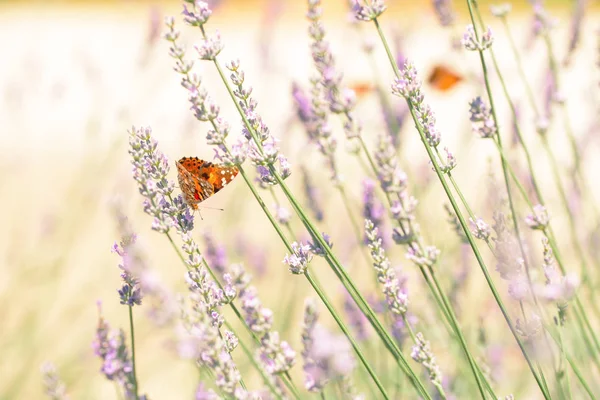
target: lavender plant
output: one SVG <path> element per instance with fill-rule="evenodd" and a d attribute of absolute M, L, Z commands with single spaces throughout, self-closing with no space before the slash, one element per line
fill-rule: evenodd
<path fill-rule="evenodd" d="M 584 225 L 568 202 L 573 189 L 596 220 L 600 219 L 584 169 L 585 153 L 579 149 L 561 84 L 564 71 L 575 58 L 584 12 L 583 2 L 577 1 L 562 67 L 555 53 L 553 20 L 541 2 L 533 2 L 534 34 L 544 41 L 550 79 L 549 94 L 543 100 L 530 85 L 508 18 L 510 6 L 498 5 L 491 10 L 505 28 L 501 35 L 484 23 L 476 0 L 466 0 L 469 20 L 459 47 L 453 48 L 464 60 L 477 59 L 478 95 L 460 103 L 461 116 L 470 121 L 474 146 L 494 146 L 490 165 L 499 171 L 503 185 L 495 185 L 497 201 L 484 206 L 471 198 L 462 172 L 465 164 L 445 143 L 447 127 L 440 124 L 427 86 L 420 80 L 421 60 L 398 62 L 383 24 L 390 12 L 384 0 L 351 0 L 351 24 L 362 23 L 359 33 L 367 42 L 368 26 L 374 27 L 380 43 L 366 45 L 365 56 L 376 60 L 378 46 L 384 50 L 392 75 L 387 93 L 378 92 L 382 128 L 365 122 L 357 94 L 349 87 L 328 35 L 320 0 L 307 0 L 308 33 L 313 73 L 291 87 L 296 116 L 304 131 L 302 153 L 315 146 L 325 166 L 317 177 L 287 149 L 289 134 L 271 130 L 250 84 L 254 78 L 241 59 L 222 63 L 228 36 L 212 30 L 213 8 L 201 0 L 183 0 L 182 21 L 200 41 L 189 51 L 173 17 L 166 17 L 164 37 L 195 123 L 206 131 L 204 139 L 214 152 L 214 162 L 238 170 L 243 184 L 240 195 L 254 200 L 261 211 L 254 217 L 274 230 L 277 238 L 259 260 L 266 276 L 254 279 L 246 268 L 248 248 L 233 254 L 230 249 L 242 246 L 217 240 L 218 235 L 207 230 L 199 236 L 193 208 L 203 199 L 180 195 L 170 173 L 173 165 L 148 127 L 129 130 L 129 151 L 133 179 L 143 200 L 141 209 L 151 218 L 151 229 L 170 244 L 172 260 L 181 267 L 185 292 L 176 294 L 156 276 L 144 246 L 120 207 L 113 207 L 120 239 L 112 250 L 120 257 L 118 302 L 127 308 L 128 329 L 113 329 L 100 312 L 93 345 L 103 375 L 115 384 L 121 398 L 144 399 L 145 377 L 139 374 L 137 354 L 143 350 L 136 340 L 134 310 L 145 309 L 155 328 L 168 326 L 175 339 L 168 343 L 178 356 L 191 362 L 197 373 L 194 389 L 196 399 L 381 398 L 494 398 L 596 398 L 600 351 L 597 329 L 600 312 L 594 304 L 598 262 L 584 244 Z M 534 120 L 527 126 L 518 118 L 515 103 L 495 54 L 499 40 L 508 39 Z M 416 136 L 437 181 L 434 207 L 415 189 L 425 182 L 412 174 L 400 134 Z M 561 111 L 571 159 L 568 167 L 557 159 L 551 133 L 558 125 L 557 109 Z M 453 29 L 462 18 L 450 1 L 431 2 L 440 26 Z M 53 366 L 43 367 L 44 391 L 52 400 L 69 398 Z M 507 132 L 498 110 L 503 106 L 493 80 L 498 80 L 512 117 L 517 146 L 504 147 Z M 410 129 L 392 121 L 389 96 L 403 102 L 414 126 Z M 218 104 L 203 81 L 208 69 L 215 73 L 230 99 Z M 441 208 L 445 196 L 448 219 L 456 235 L 442 233 L 433 207 Z M 494 363 L 513 368 L 519 379 L 501 380 L 492 374 Z M 190 190 L 212 184 L 209 177 L 190 174 Z M 500 362 L 490 357 L 490 340 L 507 355 Z M 273 289 L 292 285 L 289 301 L 281 301 Z M 545 187 L 539 177 L 548 166 L 555 187 Z M 272 282 L 269 272 L 278 268 L 287 274 L 284 282 Z M 536 161 L 536 141 L 549 160 L 548 165 Z M 236 124 L 226 120 L 226 106 L 236 111 Z M 323 204 L 327 186 L 340 195 Z M 474 258 L 481 274 L 469 270 L 469 258 Z M 565 218 L 568 230 L 556 228 L 558 218 Z M 346 161 L 356 166 L 350 174 L 342 167 Z M 251 234 L 267 238 L 261 225 Z M 303 289 L 314 291 L 302 305 Z M 547 194 L 557 191 L 559 207 Z M 479 299 L 466 298 L 467 289 L 477 294 Z M 400 269 L 393 268 L 399 258 L 405 260 Z M 293 313 L 302 306 L 302 321 Z M 343 140 L 349 152 L 339 151 Z M 354 259 L 355 249 L 364 259 Z M 328 312 L 319 314 L 320 303 Z M 537 106 L 545 99 L 546 110 Z M 478 322 L 475 313 L 485 314 Z"/>

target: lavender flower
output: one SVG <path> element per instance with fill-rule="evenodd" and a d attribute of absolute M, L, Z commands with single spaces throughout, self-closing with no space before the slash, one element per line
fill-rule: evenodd
<path fill-rule="evenodd" d="M 295 242 L 290 246 L 292 246 L 293 254 L 285 256 L 283 263 L 289 266 L 290 271 L 294 274 L 303 274 L 308 266 L 309 263 L 312 259 L 311 247 L 308 245 L 304 245 L 300 243 Z"/>
<path fill-rule="evenodd" d="M 214 36 L 208 37 L 203 40 L 200 46 L 196 46 L 195 48 L 201 60 L 209 60 L 214 61 L 218 55 L 224 47 L 223 43 L 221 42 L 221 38 L 219 32 L 217 31 Z"/>
<path fill-rule="evenodd" d="M 240 298 L 245 316 L 246 322 L 251 330 L 259 336 L 261 345 L 258 351 L 258 358 L 267 372 L 271 375 L 275 375 L 283 373 L 287 371 L 294 365 L 296 353 L 286 341 L 281 341 L 278 333 L 272 329 L 273 321 L 273 314 L 270 309 L 263 307 L 257 295 L 257 290 L 253 287 L 249 287 L 241 293 Z"/>
<path fill-rule="evenodd" d="M 469 112 L 470 114 L 470 120 L 472 123 L 472 131 L 483 138 L 491 138 L 495 136 L 497 132 L 497 129 L 489 107 L 485 103 L 479 95 L 469 103 L 470 108 Z"/>
<path fill-rule="evenodd" d="M 547 210 L 545 206 L 539 204 L 533 207 L 533 213 L 525 217 L 525 221 L 528 226 L 532 229 L 537 230 L 545 230 L 549 223 L 549 215 Z"/>
<path fill-rule="evenodd" d="M 356 19 L 364 21 L 370 21 L 377 18 L 385 11 L 387 7 L 383 0 L 373 0 L 366 2 L 358 0 L 354 0 L 353 9 Z"/>
<path fill-rule="evenodd" d="M 257 168 L 263 182 L 271 185 L 275 184 L 279 181 L 273 174 L 279 175 L 280 179 L 287 179 L 291 174 L 291 166 L 287 159 L 280 151 L 278 144 L 278 140 L 271 134 L 269 129 L 260 116 L 256 111 L 257 105 L 256 101 L 251 97 L 252 89 L 246 89 L 244 86 L 245 74 L 240 68 L 240 60 L 235 60 L 227 63 L 226 66 L 231 73 L 230 79 L 235 86 L 234 96 L 238 98 L 242 111 L 249 126 L 244 126 L 243 133 L 247 140 L 254 139 L 249 144 L 248 156 Z"/>
<path fill-rule="evenodd" d="M 184 22 L 191 26 L 198 27 L 202 27 L 208 20 L 212 13 L 212 12 L 209 8 L 209 6 L 206 2 L 193 0 L 183 0 L 192 6 L 189 9 L 184 3 L 183 8 Z"/>
<path fill-rule="evenodd" d="M 452 0 L 433 0 L 433 4 L 436 16 L 437 16 L 441 26 L 446 27 L 453 25 L 455 21 L 455 13 L 453 7 Z"/>
<path fill-rule="evenodd" d="M 318 240 L 314 240 L 308 243 L 308 244 L 310 251 L 313 255 L 320 256 L 324 257 L 326 253 L 322 246 L 321 245 Z M 323 240 L 326 244 L 329 249 L 333 248 L 333 244 L 329 235 L 323 232 L 322 234 L 322 238 Z"/>
<path fill-rule="evenodd" d="M 200 382 L 195 392 L 195 396 L 194 399 L 197 400 L 218 400 L 221 398 L 211 389 L 207 389 L 206 390 L 204 382 Z"/>
<path fill-rule="evenodd" d="M 186 332 L 178 331 L 181 337 L 178 342 L 179 352 L 182 357 L 193 358 L 200 366 L 204 366 L 211 370 L 215 377 L 215 382 L 220 391 L 236 399 L 245 399 L 248 393 L 240 385 L 241 376 L 230 354 L 235 347 L 232 343 L 238 341 L 234 334 L 228 331 L 222 337 L 218 326 L 214 324 L 210 307 L 200 299 L 193 292 L 190 297 L 191 301 L 191 308 L 182 310 L 182 322 Z"/>
<path fill-rule="evenodd" d="M 139 186 L 139 192 L 144 198 L 144 212 L 153 217 L 152 229 L 165 234 L 172 226 L 176 225 L 176 219 L 180 213 L 165 199 L 173 193 L 174 187 L 173 182 L 168 180 L 169 164 L 168 160 L 158 148 L 158 144 L 152 137 L 150 128 L 137 129 L 133 127 L 129 133 L 129 153 L 132 157 L 133 171 L 133 176 Z M 185 217 L 187 227 L 192 226 L 191 217 Z"/>
<path fill-rule="evenodd" d="M 70 398 L 67 393 L 65 384 L 61 381 L 57 373 L 55 366 L 52 363 L 49 362 L 42 364 L 41 371 L 43 375 L 44 392 L 50 399 L 55 400 L 67 400 Z"/>
<path fill-rule="evenodd" d="M 570 26 L 570 30 L 569 43 L 567 53 L 564 60 L 564 65 L 569 65 L 571 57 L 575 51 L 580 41 L 581 29 L 583 25 L 583 19 L 585 11 L 586 0 L 575 0 L 575 8 L 571 22 Z"/>
<path fill-rule="evenodd" d="M 122 271 L 121 277 L 124 283 L 121 289 L 118 290 L 121 304 L 127 305 L 131 307 L 135 305 L 141 305 L 143 296 L 142 291 L 138 277 L 146 268 L 142 253 L 138 251 L 135 245 L 137 237 L 130 229 L 125 216 L 120 215 L 119 222 L 121 232 L 123 236 L 120 244 L 114 243 L 112 250 L 120 256 L 122 261 L 119 267 Z"/>
<path fill-rule="evenodd" d="M 545 236 L 542 240 L 544 252 L 543 255 L 544 260 L 543 265 L 543 269 L 546 280 L 545 285 L 536 285 L 535 290 L 539 298 L 556 304 L 558 311 L 557 324 L 564 325 L 569 301 L 575 297 L 576 291 L 580 283 L 579 277 L 575 273 L 568 274 L 563 276 L 558 270 L 555 265 L 553 253 L 548 240 Z"/>
<path fill-rule="evenodd" d="M 444 208 L 447 214 L 448 222 L 451 226 L 453 230 L 460 239 L 461 243 L 468 243 L 468 239 L 464 232 L 464 231 L 456 214 L 450 205 L 446 203 L 444 204 Z"/>
<path fill-rule="evenodd" d="M 461 42 L 465 49 L 472 51 L 484 51 L 491 47 L 494 39 L 491 29 L 488 27 L 479 40 L 478 38 L 473 25 L 468 25 L 464 34 Z"/>
<path fill-rule="evenodd" d="M 360 123 L 355 116 L 353 110 L 356 103 L 356 99 L 354 91 L 341 87 L 342 75 L 336 70 L 335 61 L 328 42 L 325 39 L 325 29 L 320 19 L 322 12 L 320 5 L 321 0 L 310 0 L 308 4 L 308 11 L 307 16 L 311 23 L 309 29 L 309 35 L 312 39 L 311 48 L 311 53 L 314 64 L 319 74 L 318 82 L 322 86 L 323 90 L 324 96 L 329 106 L 330 111 L 337 114 L 343 114 L 344 122 L 344 131 L 347 139 L 351 140 L 360 136 L 362 127 Z M 358 16 L 363 10 L 362 15 L 381 13 L 385 8 L 382 1 L 376 0 L 371 2 L 371 6 L 360 6 L 357 2 L 355 10 Z"/>
<path fill-rule="evenodd" d="M 378 230 L 371 220 L 365 220 L 365 232 L 369 243 L 368 245 L 373 259 L 373 263 L 377 276 L 378 282 L 383 285 L 383 289 L 389 309 L 394 315 L 403 316 L 407 313 L 408 297 L 406 293 L 400 289 L 400 284 L 393 270 L 382 246 L 382 240 L 378 236 Z"/>
<path fill-rule="evenodd" d="M 481 218 L 476 218 L 474 221 L 471 217 L 469 220 L 472 234 L 477 238 L 486 241 L 488 240 L 491 233 L 491 229 L 489 225 Z"/>
<path fill-rule="evenodd" d="M 129 351 L 125 342 L 125 335 L 123 330 L 111 330 L 109 324 L 100 316 L 98 321 L 98 325 L 96 331 L 96 338 L 93 343 L 94 352 L 102 361 L 101 371 L 108 380 L 115 381 L 124 391 L 125 399 L 135 399 L 139 398 L 135 390 L 136 385 L 133 370 L 133 365 L 130 359 Z"/>
<path fill-rule="evenodd" d="M 402 70 L 399 78 L 396 78 L 392 86 L 392 93 L 398 96 L 404 97 L 410 105 L 412 105 L 423 134 L 428 145 L 435 148 L 440 144 L 441 139 L 441 135 L 436 126 L 436 121 L 434 113 L 428 105 L 424 103 L 424 96 L 422 92 L 421 85 L 415 66 L 411 63 L 407 62 Z"/>
<path fill-rule="evenodd" d="M 557 24 L 557 19 L 552 17 L 546 10 L 541 2 L 536 2 L 533 7 L 534 15 L 533 30 L 535 36 L 542 35 L 547 35 Z"/>
<path fill-rule="evenodd" d="M 383 191 L 390 194 L 403 192 L 407 186 L 407 175 L 398 165 L 395 150 L 392 144 L 392 140 L 390 136 L 386 134 L 383 134 L 378 137 L 377 147 L 374 155 L 377 166 L 378 178 L 380 185 Z"/>
<path fill-rule="evenodd" d="M 225 273 L 227 266 L 228 261 L 227 259 L 226 250 L 224 246 L 217 243 L 211 233 L 206 230 L 203 235 L 204 240 L 206 248 L 204 255 L 208 263 L 213 271 L 217 272 L 221 276 Z"/>
<path fill-rule="evenodd" d="M 515 328 L 518 334 L 522 336 L 525 340 L 530 341 L 536 337 L 541 332 L 542 328 L 542 322 L 540 317 L 536 314 L 532 314 L 529 319 L 525 320 L 517 319 L 516 323 Z"/>
<path fill-rule="evenodd" d="M 302 353 L 304 362 L 303 369 L 305 373 L 305 385 L 306 389 L 312 392 L 321 392 L 329 381 L 347 377 L 355 367 L 355 361 L 352 355 L 350 345 L 344 336 L 334 336 L 324 328 L 317 324 L 319 314 L 316 306 L 316 302 L 312 299 L 307 299 L 305 303 L 305 308 L 302 333 L 303 351 Z"/>
<path fill-rule="evenodd" d="M 425 340 L 423 334 L 420 332 L 416 334 L 416 339 L 417 343 L 412 347 L 411 357 L 417 362 L 423 365 L 428 372 L 430 381 L 442 391 L 442 374 L 433 354 L 430 347 L 429 342 Z"/>
<path fill-rule="evenodd" d="M 385 209 L 382 203 L 376 198 L 375 193 L 375 182 L 369 178 L 363 180 L 362 184 L 363 188 L 363 217 L 372 221 L 375 226 L 380 226 L 383 221 L 385 214 Z"/>
<path fill-rule="evenodd" d="M 130 306 L 141 305 L 142 297 L 146 302 L 145 310 L 154 323 L 160 326 L 167 324 L 177 315 L 177 307 L 174 297 L 162 283 L 159 277 L 148 266 L 144 254 L 145 252 L 132 229 L 127 218 L 122 211 L 119 203 L 115 203 L 113 209 L 122 241 L 113 245 L 112 251 L 121 257 L 121 263 L 117 266 L 122 270 L 121 277 L 124 283 L 118 291 L 121 304 Z"/>
<path fill-rule="evenodd" d="M 292 95 L 298 118 L 303 124 L 307 124 L 313 118 L 312 111 L 311 101 L 303 90 L 300 85 L 295 82 L 292 85 Z"/>

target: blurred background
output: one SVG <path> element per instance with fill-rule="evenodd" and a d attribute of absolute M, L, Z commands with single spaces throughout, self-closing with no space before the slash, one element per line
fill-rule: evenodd
<path fill-rule="evenodd" d="M 191 58 L 200 35 L 181 23 L 181 2 L 105 1 L 0 1 L 0 303 L 0 399 L 42 398 L 40 366 L 45 361 L 54 361 L 73 398 L 116 399 L 114 387 L 98 372 L 100 365 L 91 348 L 98 317 L 97 302 L 101 300 L 104 317 L 115 327 L 127 325 L 127 310 L 119 304 L 119 257 L 110 248 L 119 239 L 114 208 L 119 203 L 147 250 L 148 262 L 172 291 L 185 291 L 184 270 L 164 237 L 150 230 L 151 219 L 142 212 L 142 200 L 132 179 L 127 147 L 130 126 L 151 126 L 162 150 L 172 161 L 188 155 L 211 160 L 214 152 L 205 142 L 206 127 L 194 120 L 168 51 L 168 44 L 161 38 L 164 16 L 174 15 Z M 332 235 L 336 249 L 359 277 L 369 266 L 353 264 L 355 242 L 345 234 L 350 226 L 324 171 L 321 155 L 306 143 L 306 135 L 295 114 L 291 92 L 294 81 L 306 88 L 314 71 L 310 55 L 305 2 L 292 0 L 213 1 L 214 11 L 207 30 L 220 31 L 225 47 L 220 57 L 223 62 L 239 58 L 262 115 L 295 168 L 289 183 L 302 199 L 302 165 L 316 185 L 325 216 L 320 228 Z M 460 37 L 469 20 L 463 2 L 457 0 L 457 25 L 445 29 L 438 24 L 431 2 L 391 0 L 381 22 L 397 53 L 414 61 L 425 81 L 439 65 L 461 78 L 447 89 L 430 82 L 424 90 L 436 114 L 444 142 L 458 157 L 457 181 L 466 183 L 466 195 L 476 204 L 485 204 L 485 181 L 493 148 L 472 137 L 468 117 L 468 100 L 483 93 L 476 54 L 453 50 L 453 38 Z M 238 181 L 203 204 L 225 210 L 202 209 L 203 220 L 197 219 L 196 240 L 203 244 L 203 231 L 225 246 L 230 262 L 244 262 L 254 275 L 263 303 L 275 311 L 276 327 L 287 327 L 282 336 L 297 345 L 303 300 L 287 303 L 291 292 L 300 299 L 310 292 L 304 280 L 289 274 L 282 262 L 285 250 L 242 181 Z M 392 74 L 371 25 L 352 25 L 346 0 L 325 1 L 323 21 L 345 83 L 358 92 L 357 111 L 370 146 L 384 123 L 373 85 L 378 82 L 388 89 Z M 598 54 L 599 1 L 588 1 L 578 48 L 562 75 L 563 90 L 570 103 L 571 119 L 586 156 L 585 170 L 592 179 L 600 169 L 598 153 Z M 409 122 L 401 130 L 401 165 L 408 171 L 413 193 L 418 197 L 422 229 L 428 241 L 449 255 L 443 262 L 446 283 L 461 271 L 461 247 L 446 222 L 441 192 L 413 128 Z M 197 381 L 194 366 L 176 356 L 166 343 L 173 331 L 158 328 L 137 312 L 138 375 L 144 392 L 152 398 L 192 398 Z M 527 2 L 514 2 L 509 20 L 541 105 L 547 65 L 543 44 L 533 39 L 531 5 Z M 524 90 L 516 77 L 516 66 L 498 20 L 489 14 L 490 2 L 482 1 L 483 16 L 497 34 L 494 46 L 515 102 L 525 104 Z M 232 137 L 240 132 L 241 122 L 211 64 L 195 63 L 209 93 L 221 105 L 222 115 L 232 124 Z M 575 2 L 559 1 L 545 3 L 558 22 L 553 35 L 558 55 L 566 54 Z M 344 157 L 343 134 L 339 128 L 341 163 L 352 204 L 360 212 L 363 175 L 351 157 Z M 479 272 L 473 274 L 461 296 L 470 297 L 485 292 Z M 330 293 L 342 292 L 319 259 L 315 267 Z M 530 109 L 521 111 L 526 137 L 535 137 Z M 568 149 L 565 136 L 553 131 L 553 148 Z M 507 128 L 512 124 L 504 100 L 497 106 Z M 483 315 L 479 307 L 463 317 L 475 324 Z M 374 45 L 375 67 L 365 55 L 364 46 Z M 402 251 L 390 253 L 399 264 L 406 263 Z M 373 278 L 366 273 L 360 284 L 369 289 Z M 481 295 L 482 305 L 492 305 L 490 295 Z M 285 322 L 281 308 L 293 304 Z M 393 106 L 401 113 L 403 103 L 391 98 Z M 568 164 L 570 154 L 563 150 L 558 156 Z M 551 181 L 547 168 L 541 175 L 542 181 Z M 557 201 L 557 193 L 549 193 L 549 204 Z M 599 199 L 598 185 L 593 185 L 595 199 Z M 557 216 L 557 229 L 566 222 Z M 300 383 L 301 367 L 294 369 Z"/>

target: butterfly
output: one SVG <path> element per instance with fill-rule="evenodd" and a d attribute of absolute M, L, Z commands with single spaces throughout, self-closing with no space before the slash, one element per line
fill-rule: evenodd
<path fill-rule="evenodd" d="M 185 157 L 176 162 L 179 185 L 184 197 L 185 202 L 194 210 L 198 210 L 198 204 L 219 191 L 236 177 L 239 171 L 237 167 L 233 166 L 225 166 L 202 160 L 196 157 Z"/>
<path fill-rule="evenodd" d="M 431 86 L 440 91 L 444 92 L 452 88 L 457 84 L 463 80 L 463 77 L 449 68 L 445 66 L 440 64 L 435 66 L 431 72 L 428 78 L 428 82 Z"/>

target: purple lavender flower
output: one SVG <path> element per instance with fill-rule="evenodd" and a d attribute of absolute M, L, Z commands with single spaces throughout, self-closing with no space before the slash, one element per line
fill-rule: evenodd
<path fill-rule="evenodd" d="M 585 11 L 586 0 L 575 0 L 575 6 L 570 26 L 570 30 L 569 43 L 567 53 L 564 60 L 564 65 L 568 65 L 572 56 L 576 49 L 580 41 L 581 31 L 583 24 L 583 19 Z"/>
<path fill-rule="evenodd" d="M 544 257 L 543 269 L 546 280 L 545 285 L 536 285 L 535 290 L 537 297 L 549 302 L 555 303 L 558 309 L 558 314 L 557 321 L 560 325 L 564 325 L 566 318 L 566 313 L 569 301 L 574 298 L 577 290 L 580 284 L 580 280 L 577 274 L 571 273 L 563 276 L 556 267 L 552 250 L 548 240 L 545 236 L 542 240 L 544 250 L 543 259 Z"/>
<path fill-rule="evenodd" d="M 532 229 L 537 230 L 545 230 L 549 223 L 549 215 L 546 207 L 540 204 L 538 204 L 533 207 L 533 213 L 525 217 L 525 221 L 528 226 Z"/>
<path fill-rule="evenodd" d="M 325 251 L 317 240 L 308 243 L 310 250 L 314 255 L 324 257 L 326 253 L 325 252 Z M 323 232 L 322 237 L 324 241 L 330 249 L 334 246 L 329 235 Z"/>
<path fill-rule="evenodd" d="M 351 373 L 355 366 L 355 361 L 352 355 L 350 345 L 344 336 L 334 336 L 324 328 L 317 324 L 318 316 L 319 316 L 316 303 L 313 299 L 307 299 L 305 303 L 305 308 L 302 333 L 303 350 L 302 354 L 304 362 L 303 368 L 305 375 L 305 385 L 306 389 L 312 392 L 321 392 L 330 380 L 339 379 L 347 376 Z"/>
<path fill-rule="evenodd" d="M 51 362 L 47 362 L 42 365 L 41 370 L 43 377 L 44 392 L 50 399 L 55 400 L 69 400 L 69 397 L 67 393 L 65 384 L 61 381 L 57 373 L 55 366 Z"/>
<path fill-rule="evenodd" d="M 481 218 L 476 218 L 474 221 L 471 217 L 469 220 L 472 234 L 477 238 L 487 241 L 491 233 L 491 229 L 489 225 Z"/>
<path fill-rule="evenodd" d="M 196 390 L 195 395 L 195 400 L 218 400 L 221 398 L 211 389 L 207 389 L 206 390 L 204 382 L 200 382 Z"/>
<path fill-rule="evenodd" d="M 455 13 L 453 7 L 452 0 L 433 0 L 433 4 L 436 16 L 437 16 L 441 26 L 446 27 L 453 25 L 455 21 Z"/>
<path fill-rule="evenodd" d="M 300 121 L 304 124 L 308 123 L 313 117 L 312 113 L 312 109 L 311 102 L 309 98 L 300 86 L 300 85 L 295 82 L 292 85 L 292 95 L 297 115 Z"/>
<path fill-rule="evenodd" d="M 202 1 L 184 0 L 183 10 L 184 20 L 186 24 L 196 27 L 200 27 L 204 25 L 208 20 L 212 13 L 207 3 Z M 185 4 L 186 2 L 192 7 L 190 8 Z"/>
<path fill-rule="evenodd" d="M 271 375 L 276 375 L 287 371 L 294 365 L 296 353 L 286 341 L 281 341 L 278 333 L 272 329 L 273 321 L 273 314 L 271 310 L 264 307 L 258 298 L 256 289 L 250 286 L 239 295 L 241 300 L 246 322 L 251 330 L 259 336 L 261 345 L 258 351 L 258 358 L 262 363 L 266 371 Z"/>
<path fill-rule="evenodd" d="M 385 11 L 387 7 L 383 0 L 372 0 L 368 2 L 364 2 L 359 0 L 354 0 L 353 9 L 356 19 L 363 21 L 370 21 L 377 18 Z"/>
<path fill-rule="evenodd" d="M 378 139 L 377 148 L 374 155 L 378 170 L 378 180 L 383 191 L 387 193 L 401 193 L 407 188 L 407 175 L 399 166 L 397 160 L 391 138 L 389 135 L 381 134 Z"/>
<path fill-rule="evenodd" d="M 191 308 L 182 310 L 182 320 L 185 330 L 179 332 L 181 336 L 178 342 L 180 356 L 188 358 L 193 358 L 199 365 L 204 366 L 211 370 L 215 377 L 215 382 L 220 391 L 229 396 L 236 398 L 246 398 L 247 394 L 240 384 L 241 375 L 230 354 L 235 347 L 232 343 L 238 341 L 234 334 L 227 330 L 222 336 L 218 327 L 214 324 L 210 309 L 206 303 L 197 297 L 193 292 L 190 297 L 191 301 Z"/>
<path fill-rule="evenodd" d="M 491 138 L 495 136 L 497 132 L 497 129 L 489 107 L 485 103 L 479 95 L 469 103 L 470 108 L 469 112 L 470 114 L 470 120 L 472 123 L 472 131 L 483 138 Z"/>
<path fill-rule="evenodd" d="M 377 276 L 378 281 L 383 287 L 383 291 L 387 301 L 388 307 L 393 314 L 402 317 L 407 313 L 408 299 L 407 293 L 401 290 L 399 281 L 396 277 L 395 272 L 392 268 L 383 248 L 381 245 L 382 241 L 378 236 L 378 230 L 371 220 L 365 220 L 365 231 L 369 244 L 369 248 L 373 259 L 373 263 Z"/>
<path fill-rule="evenodd" d="M 204 255 L 208 263 L 213 271 L 217 272 L 221 276 L 225 273 L 228 263 L 225 246 L 217 243 L 211 233 L 206 230 L 203 235 L 204 240 L 206 248 Z"/>
<path fill-rule="evenodd" d="M 102 360 L 102 364 L 101 371 L 108 380 L 115 381 L 124 391 L 125 399 L 137 399 L 136 386 L 136 380 L 133 371 L 133 367 L 125 341 L 125 333 L 121 330 L 115 331 L 111 331 L 110 326 L 100 315 L 96 332 L 96 338 L 93 342 L 94 353 Z"/>
<path fill-rule="evenodd" d="M 202 40 L 201 45 L 195 47 L 201 60 L 209 60 L 214 61 L 224 47 L 223 43 L 221 41 L 220 33 L 217 31 L 214 35 Z"/>
<path fill-rule="evenodd" d="M 429 378 L 432 383 L 442 391 L 442 374 L 430 347 L 429 342 L 424 339 L 424 335 L 420 332 L 415 335 L 417 342 L 412 348 L 411 357 L 417 362 L 421 363 L 429 373 Z"/>
<path fill-rule="evenodd" d="M 165 234 L 175 223 L 174 218 L 178 213 L 165 198 L 171 196 L 174 189 L 174 183 L 168 180 L 169 164 L 168 159 L 158 149 L 158 144 L 152 137 L 150 128 L 137 129 L 133 127 L 129 133 L 129 153 L 132 157 L 133 171 L 133 176 L 139 186 L 140 193 L 144 198 L 144 211 L 154 218 L 152 229 Z"/>
<path fill-rule="evenodd" d="M 312 258 L 311 246 L 300 243 L 295 242 L 290 246 L 292 246 L 293 254 L 289 254 L 284 257 L 283 263 L 289 266 L 290 271 L 294 274 L 303 274 L 306 270 L 307 267 Z"/>
<path fill-rule="evenodd" d="M 491 47 L 493 43 L 494 39 L 493 34 L 489 26 L 486 31 L 482 34 L 481 38 L 478 39 L 473 25 L 468 25 L 464 34 L 461 42 L 465 49 L 472 51 L 484 51 Z"/>
<path fill-rule="evenodd" d="M 344 131 L 347 139 L 351 140 L 360 136 L 362 128 L 360 123 L 353 112 L 356 101 L 354 91 L 341 87 L 342 75 L 336 69 L 335 60 L 330 48 L 329 44 L 325 39 L 325 29 L 321 20 L 322 11 L 320 6 L 321 0 L 310 0 L 308 4 L 308 11 L 307 16 L 311 23 L 309 27 L 309 35 L 312 39 L 311 48 L 311 53 L 314 64 L 319 74 L 319 79 L 313 82 L 313 86 L 322 86 L 323 92 L 323 96 L 329 106 L 330 111 L 337 114 L 343 114 L 344 118 Z M 356 8 L 357 16 L 362 9 L 364 15 L 369 12 L 382 12 L 386 8 L 381 1 L 377 0 L 371 2 L 371 6 L 363 6 L 356 4 Z M 316 97 L 313 92 L 313 108 L 315 108 L 314 99 Z M 326 118 L 321 118 L 326 122 Z"/>
<path fill-rule="evenodd" d="M 375 182 L 372 180 L 367 178 L 362 181 L 363 191 L 363 217 L 372 221 L 375 226 L 380 226 L 385 216 L 385 209 L 382 203 L 376 198 L 375 193 Z"/>

